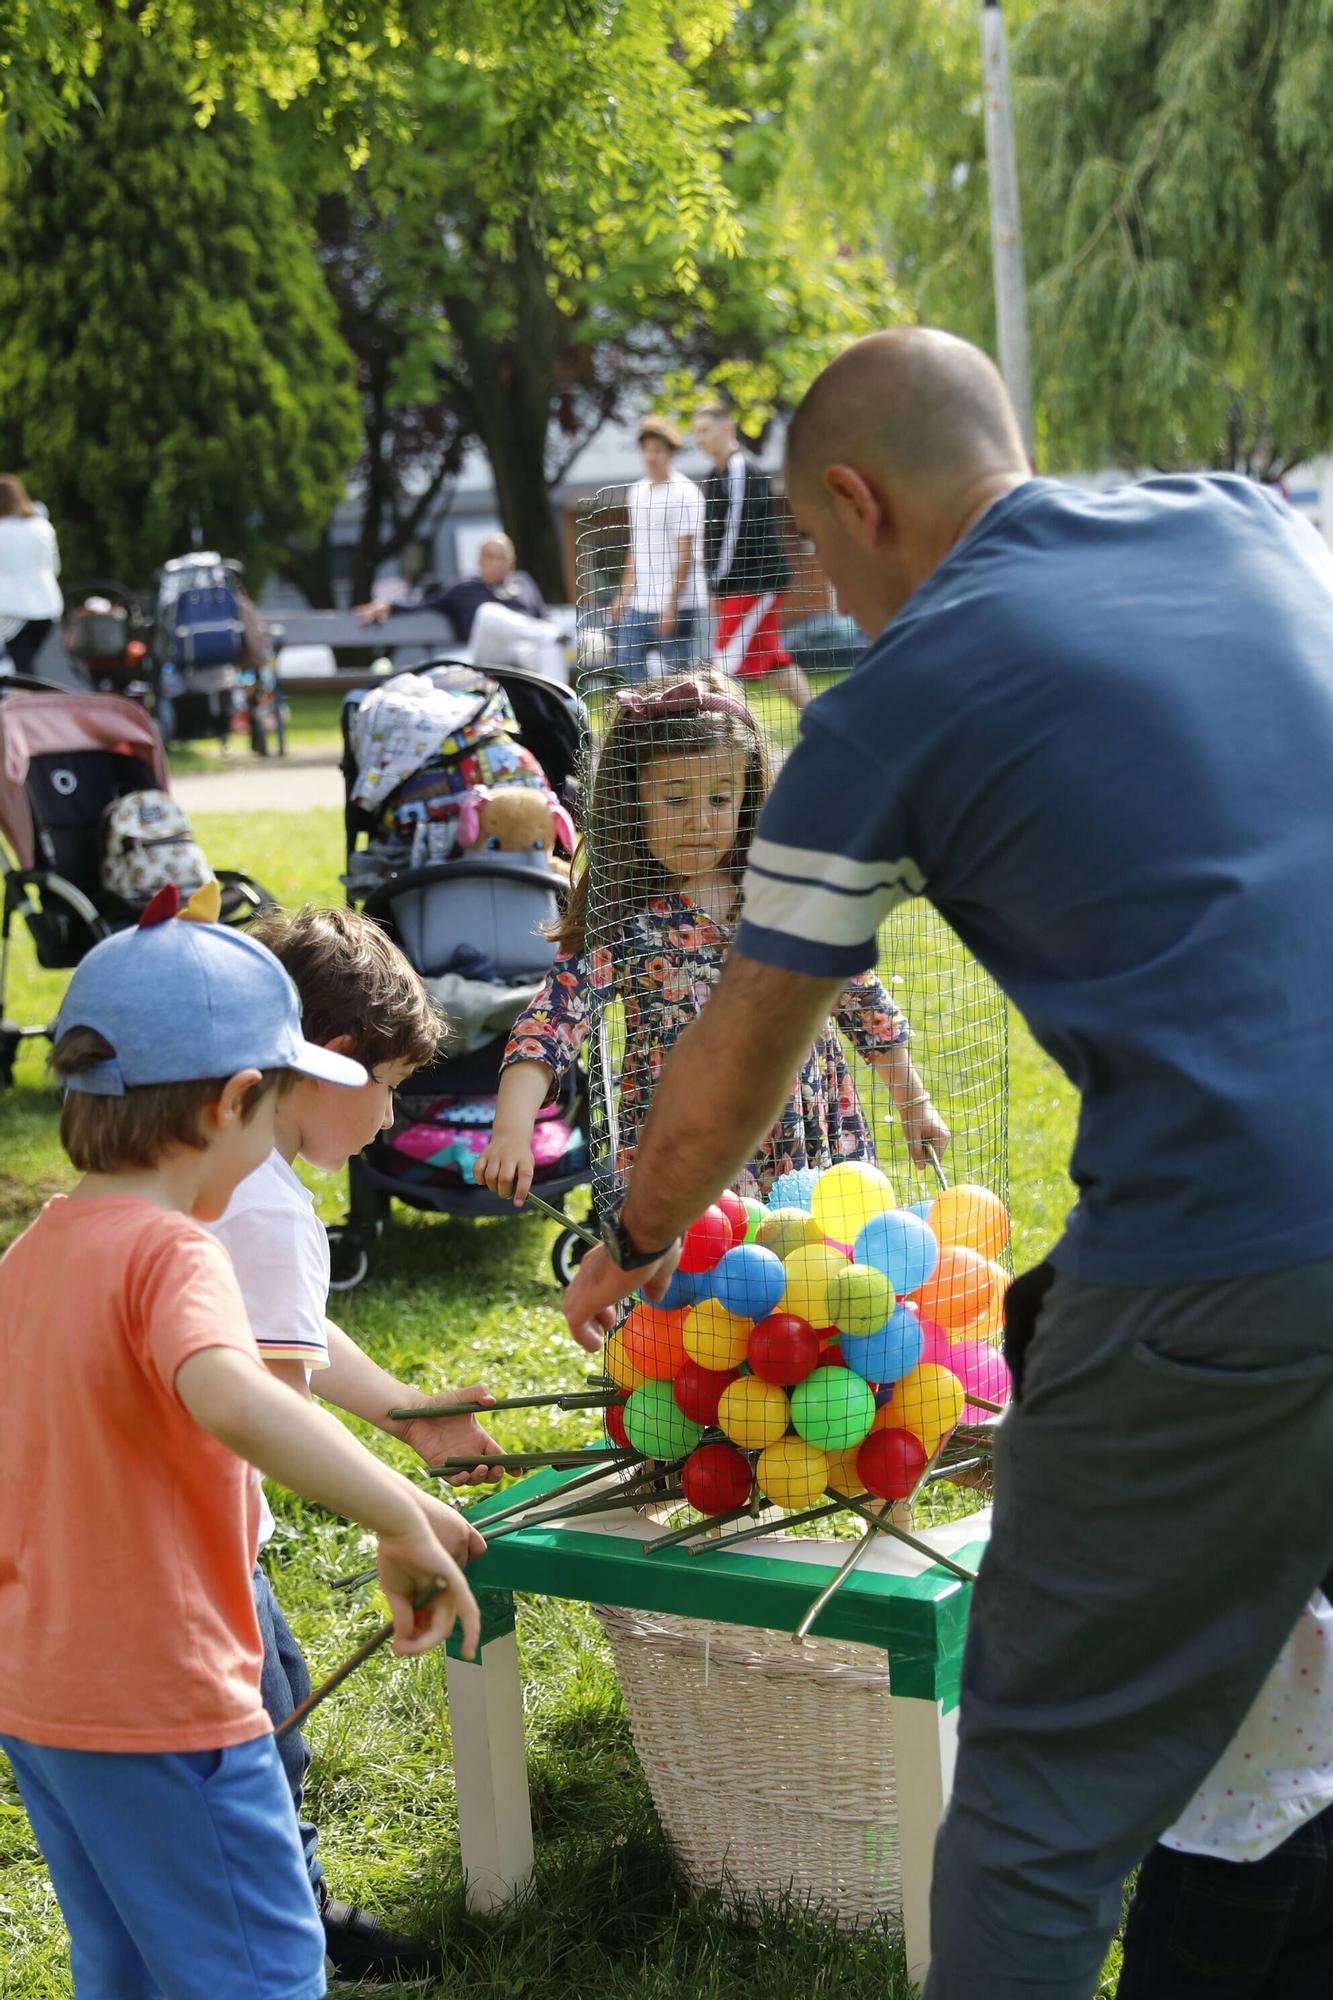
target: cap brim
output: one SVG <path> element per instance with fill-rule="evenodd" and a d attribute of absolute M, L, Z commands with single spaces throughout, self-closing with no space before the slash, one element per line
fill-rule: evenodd
<path fill-rule="evenodd" d="M 370 1081 L 370 1074 L 361 1063 L 330 1049 L 303 1039 L 299 1043 L 299 1054 L 285 1065 L 299 1074 L 337 1085 L 348 1087 L 361 1087 Z"/>

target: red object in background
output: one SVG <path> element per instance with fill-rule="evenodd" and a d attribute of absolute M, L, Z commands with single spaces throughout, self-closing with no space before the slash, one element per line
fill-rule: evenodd
<path fill-rule="evenodd" d="M 620 1404 L 614 1404 L 607 1407 L 604 1413 L 604 1423 L 607 1436 L 618 1449 L 625 1450 L 631 1449 L 625 1427 L 624 1406 Z"/>
<path fill-rule="evenodd" d="M 741 1375 L 739 1369 L 716 1371 L 706 1369 L 692 1359 L 685 1359 L 674 1378 L 674 1390 L 677 1406 L 688 1419 L 708 1427 L 717 1426 L 720 1398 L 726 1388 Z"/>
<path fill-rule="evenodd" d="M 749 1338 L 747 1358 L 754 1374 L 765 1381 L 787 1387 L 794 1386 L 812 1373 L 820 1361 L 822 1350 L 819 1336 L 806 1320 L 792 1314 L 777 1312 L 758 1322 Z"/>
<path fill-rule="evenodd" d="M 910 1496 L 928 1461 L 924 1446 L 913 1434 L 905 1430 L 888 1428 L 871 1432 L 857 1454 L 856 1467 L 866 1491 L 884 1499 L 896 1501 Z"/>
<path fill-rule="evenodd" d="M 712 1271 L 732 1244 L 732 1224 L 720 1206 L 712 1205 L 687 1229 L 678 1268 L 689 1275 Z"/>
<path fill-rule="evenodd" d="M 753 1487 L 753 1476 L 749 1462 L 734 1445 L 718 1442 L 698 1446 L 686 1461 L 681 1474 L 682 1487 L 687 1501 L 700 1512 L 712 1515 L 726 1512 L 744 1505 L 749 1498 Z"/>
<path fill-rule="evenodd" d="M 839 1346 L 836 1342 L 823 1348 L 817 1364 L 818 1368 L 831 1367 L 847 1368 L 849 1365 Z"/>
<path fill-rule="evenodd" d="M 718 1199 L 716 1205 L 726 1217 L 731 1227 L 731 1248 L 744 1243 L 749 1227 L 749 1214 L 741 1197 L 731 1190 L 726 1190 Z"/>

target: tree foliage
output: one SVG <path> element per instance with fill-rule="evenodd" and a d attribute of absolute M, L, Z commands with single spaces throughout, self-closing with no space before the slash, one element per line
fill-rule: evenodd
<path fill-rule="evenodd" d="M 1008 0 L 1039 430 L 1044 456 L 1054 464 L 1219 464 L 1272 476 L 1333 442 L 1333 158 L 1327 143 L 1327 107 L 1333 100 L 1333 4 L 1317 0 Z M 898 279 L 923 315 L 989 342 L 992 324 L 977 11 L 969 0 L 922 0 L 911 9 L 882 10 L 870 0 L 825 0 L 803 110 L 804 160 L 859 231 L 888 250 Z M 886 136 L 878 157 L 868 142 L 876 129 Z"/>
<path fill-rule="evenodd" d="M 262 128 L 224 108 L 201 130 L 162 44 L 113 24 L 97 66 L 99 105 L 79 104 L 63 137 L 32 148 L 24 170 L 0 188 L 0 463 L 20 471 L 52 509 L 69 570 L 142 578 L 161 560 L 201 539 L 245 560 L 257 580 L 285 547 L 321 535 L 356 454 L 357 421 L 349 355 L 338 338 L 328 295 Z"/>

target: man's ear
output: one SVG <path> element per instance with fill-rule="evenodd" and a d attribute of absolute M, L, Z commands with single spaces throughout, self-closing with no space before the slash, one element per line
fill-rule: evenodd
<path fill-rule="evenodd" d="M 241 1116 L 245 1098 L 251 1089 L 262 1080 L 262 1074 L 258 1069 L 250 1068 L 234 1074 L 225 1081 L 217 1099 L 207 1108 L 219 1130 L 223 1130 Z"/>
<path fill-rule="evenodd" d="M 862 548 L 870 549 L 878 545 L 887 522 L 887 511 L 882 500 L 858 470 L 846 464 L 835 463 L 824 468 L 823 481 L 840 528 Z"/>

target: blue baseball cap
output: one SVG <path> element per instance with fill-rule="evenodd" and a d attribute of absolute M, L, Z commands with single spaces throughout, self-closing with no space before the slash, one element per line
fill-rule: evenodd
<path fill-rule="evenodd" d="M 111 1045 L 116 1055 L 64 1078 L 65 1089 L 103 1096 L 121 1096 L 130 1088 L 229 1076 L 246 1069 L 287 1069 L 333 1084 L 356 1087 L 369 1081 L 363 1065 L 307 1040 L 302 1035 L 298 990 L 276 957 L 261 943 L 232 927 L 177 918 L 154 922 L 150 911 L 148 925 L 120 932 L 96 945 L 75 970 L 53 1030 L 55 1038 L 78 1026 L 96 1031 Z"/>

